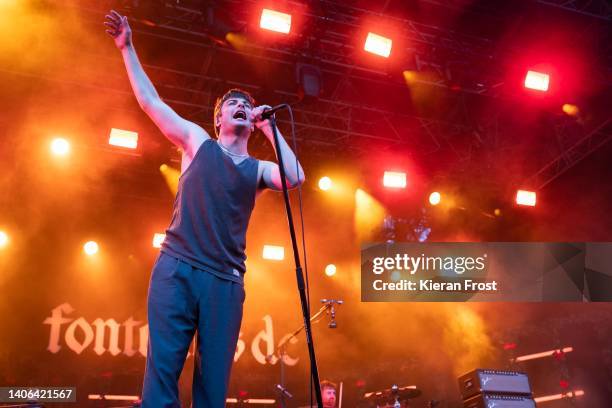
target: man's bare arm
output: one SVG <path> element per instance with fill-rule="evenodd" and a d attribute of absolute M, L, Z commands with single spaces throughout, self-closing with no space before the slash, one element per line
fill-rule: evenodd
<path fill-rule="evenodd" d="M 298 162 L 296 167 L 296 156 L 285 140 L 279 129 L 279 143 L 282 156 L 286 178 L 288 188 L 294 188 L 302 184 L 305 180 L 305 175 L 301 164 Z M 266 187 L 278 191 L 282 190 L 282 184 L 279 166 L 275 163 L 267 161 L 262 161 L 263 167 L 262 178 Z M 274 142 L 273 130 L 269 120 L 260 120 L 261 115 L 265 109 L 270 107 L 265 104 L 254 109 L 252 113 L 257 126 L 264 134 L 269 141 L 276 152 L 276 148 Z"/>
<path fill-rule="evenodd" d="M 209 137 L 206 131 L 196 124 L 182 118 L 162 100 L 144 70 L 133 47 L 131 32 L 126 16 L 122 16 L 112 9 L 104 23 L 107 27 L 106 32 L 114 38 L 115 44 L 121 52 L 131 85 L 139 105 L 158 127 L 166 137 L 192 157 L 199 145 Z"/>

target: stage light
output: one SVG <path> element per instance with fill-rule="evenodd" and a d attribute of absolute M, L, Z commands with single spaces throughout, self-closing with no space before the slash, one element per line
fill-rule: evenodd
<path fill-rule="evenodd" d="M 263 250 L 263 254 L 262 252 L 263 259 L 272 260 L 277 260 L 279 261 L 284 259 L 284 247 L 280 246 L 268 245 L 264 245 Z"/>
<path fill-rule="evenodd" d="M 178 188 L 179 179 L 181 174 L 180 171 L 171 167 L 166 164 L 162 164 L 159 169 L 168 187 L 174 196 L 177 194 Z"/>
<path fill-rule="evenodd" d="M 569 392 L 550 395 L 545 396 L 537 397 L 534 398 L 534 402 L 539 403 L 547 402 L 551 401 L 560 400 L 565 398 L 570 399 L 574 397 L 582 396 L 586 393 L 582 390 L 578 390 L 574 391 L 569 391 Z"/>
<path fill-rule="evenodd" d="M 575 105 L 566 103 L 562 105 L 562 111 L 569 116 L 577 116 L 579 113 L 579 108 Z"/>
<path fill-rule="evenodd" d="M 429 196 L 429 200 L 430 204 L 434 206 L 438 205 L 441 201 L 441 194 L 438 192 L 432 192 Z"/>
<path fill-rule="evenodd" d="M 573 351 L 573 347 L 565 347 L 561 349 L 550 350 L 543 352 L 526 355 L 520 356 L 512 360 L 515 362 L 519 362 L 536 359 L 548 357 L 555 357 L 559 355 L 563 355 Z"/>
<path fill-rule="evenodd" d="M 102 400 L 125 401 L 137 401 L 141 398 L 139 396 L 123 395 L 118 395 L 108 394 L 104 395 L 96 394 L 88 394 L 88 399 L 91 400 Z"/>
<path fill-rule="evenodd" d="M 542 91 L 547 91 L 549 86 L 549 75 L 545 73 L 542 73 L 534 71 L 528 71 L 525 80 L 524 86 L 530 89 Z"/>
<path fill-rule="evenodd" d="M 322 81 L 321 69 L 317 66 L 303 63 L 298 63 L 296 67 L 296 73 L 298 88 L 298 95 L 308 101 L 313 101 L 317 99 L 321 93 Z"/>
<path fill-rule="evenodd" d="M 94 255 L 95 254 L 99 251 L 99 245 L 94 241 L 89 241 L 84 244 L 83 249 L 85 253 L 86 254 L 90 256 Z"/>
<path fill-rule="evenodd" d="M 280 33 L 287 34 L 290 32 L 291 22 L 291 15 L 276 11 L 263 8 L 260 21 L 260 28 Z"/>
<path fill-rule="evenodd" d="M 59 156 L 65 156 L 69 154 L 70 150 L 70 145 L 69 141 L 63 138 L 54 138 L 51 143 L 51 151 L 54 155 Z"/>
<path fill-rule="evenodd" d="M 5 247 L 7 246 L 9 242 L 9 238 L 8 234 L 4 231 L 0 231 L 0 249 Z"/>
<path fill-rule="evenodd" d="M 383 186 L 391 188 L 405 188 L 407 184 L 406 179 L 406 173 L 400 172 L 385 171 L 383 181 Z"/>
<path fill-rule="evenodd" d="M 385 217 L 386 211 L 384 206 L 372 196 L 366 192 L 360 189 L 357 189 L 354 194 L 354 203 L 355 207 L 354 214 L 354 229 L 356 233 L 356 242 L 368 242 L 374 239 L 373 231 L 379 231 Z"/>
<path fill-rule="evenodd" d="M 405 81 L 408 86 L 412 85 L 416 81 L 418 74 L 416 71 L 410 70 L 404 70 L 402 73 Z"/>
<path fill-rule="evenodd" d="M 522 190 L 518 190 L 517 193 L 516 198 L 516 202 L 518 205 L 529 206 L 535 206 L 536 204 L 536 193 L 531 191 Z"/>
<path fill-rule="evenodd" d="M 336 266 L 333 264 L 328 264 L 325 268 L 325 274 L 330 277 L 335 275 L 337 270 Z"/>
<path fill-rule="evenodd" d="M 226 403 L 229 404 L 254 404 L 267 405 L 271 405 L 275 404 L 276 400 L 272 399 L 252 398 L 245 399 L 231 398 L 226 398 Z"/>
<path fill-rule="evenodd" d="M 114 128 L 111 128 L 111 130 L 108 143 L 111 145 L 133 149 L 136 149 L 138 140 L 138 133 L 136 132 Z"/>
<path fill-rule="evenodd" d="M 389 57 L 391 51 L 392 45 L 392 40 L 374 33 L 369 32 L 366 39 L 364 46 L 364 50 L 371 53 L 387 58 Z"/>
<path fill-rule="evenodd" d="M 325 176 L 321 178 L 320 179 L 318 185 L 320 190 L 325 191 L 327 191 L 331 189 L 333 185 L 332 179 L 326 176 Z"/>
<path fill-rule="evenodd" d="M 161 248 L 161 246 L 165 239 L 165 234 L 163 233 L 155 233 L 153 239 L 152 244 L 154 248 Z"/>

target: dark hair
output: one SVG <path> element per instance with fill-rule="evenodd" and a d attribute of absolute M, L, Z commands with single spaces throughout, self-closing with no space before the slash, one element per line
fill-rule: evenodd
<path fill-rule="evenodd" d="M 217 99 L 215 104 L 213 120 L 213 125 L 215 130 L 215 134 L 218 138 L 219 134 L 219 128 L 216 124 L 217 117 L 221 114 L 221 109 L 224 102 L 231 98 L 241 98 L 247 101 L 254 107 L 256 102 L 249 92 L 243 90 L 238 88 L 234 88 L 229 90 L 222 96 Z"/>
<path fill-rule="evenodd" d="M 336 392 L 337 390 L 337 386 L 336 384 L 332 382 L 327 380 L 324 380 L 320 382 L 320 386 L 322 391 L 326 388 L 333 388 Z"/>

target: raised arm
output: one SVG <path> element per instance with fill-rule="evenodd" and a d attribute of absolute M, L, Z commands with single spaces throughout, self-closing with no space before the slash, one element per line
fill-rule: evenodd
<path fill-rule="evenodd" d="M 201 143 L 210 137 L 206 131 L 196 124 L 182 118 L 162 100 L 144 70 L 139 60 L 133 45 L 131 31 L 126 16 L 122 16 L 112 9 L 104 22 L 107 27 L 106 32 L 114 38 L 115 44 L 121 52 L 128 75 L 130 83 L 139 105 L 168 139 L 192 157 Z"/>

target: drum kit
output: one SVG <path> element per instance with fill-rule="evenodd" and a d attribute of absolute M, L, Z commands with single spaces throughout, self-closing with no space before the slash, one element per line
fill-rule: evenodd
<path fill-rule="evenodd" d="M 414 385 L 404 386 L 393 385 L 391 388 L 380 391 L 370 392 L 365 393 L 357 405 L 358 408 L 416 408 L 419 406 L 410 403 L 410 400 L 418 398 L 423 392 Z M 277 356 L 280 368 L 280 383 L 275 385 L 275 390 L 279 397 L 279 403 L 282 408 L 287 408 L 287 401 L 294 397 L 285 387 L 285 375 L 284 360 L 285 348 L 289 341 L 303 330 L 303 325 L 277 345 L 277 348 L 265 359 L 270 362 L 273 357 Z M 336 308 L 344 303 L 342 300 L 330 299 L 320 299 L 323 305 L 317 313 L 310 318 L 311 322 L 318 322 L 326 311 L 331 319 L 328 328 L 337 328 L 336 317 Z M 439 401 L 431 400 L 420 406 L 426 408 L 434 408 L 439 405 Z M 341 408 L 342 405 L 342 388 L 341 386 L 339 400 Z"/>

